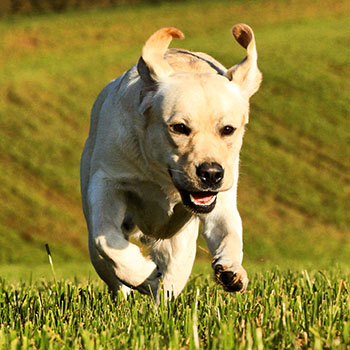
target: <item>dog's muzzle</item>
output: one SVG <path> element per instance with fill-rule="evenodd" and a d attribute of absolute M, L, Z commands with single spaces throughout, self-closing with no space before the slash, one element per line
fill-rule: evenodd
<path fill-rule="evenodd" d="M 205 162 L 196 167 L 196 173 L 203 185 L 209 188 L 218 188 L 221 184 L 222 180 L 224 176 L 224 171 L 223 167 L 219 164 L 215 162 L 211 163 L 207 162 Z"/>
<path fill-rule="evenodd" d="M 215 208 L 217 196 L 217 192 L 206 191 L 198 192 L 194 192 L 178 189 L 181 196 L 184 206 L 188 209 L 195 214 L 207 214 L 211 212 Z"/>
<path fill-rule="evenodd" d="M 180 194 L 184 205 L 188 210 L 195 214 L 207 214 L 211 212 L 215 207 L 217 198 L 217 193 L 216 189 L 220 188 L 224 173 L 224 169 L 217 163 L 211 163 L 205 162 L 196 167 L 196 174 L 199 180 L 201 185 L 201 189 L 187 189 L 179 187 L 174 181 L 174 183 Z M 169 168 L 170 177 L 174 180 L 171 169 Z"/>

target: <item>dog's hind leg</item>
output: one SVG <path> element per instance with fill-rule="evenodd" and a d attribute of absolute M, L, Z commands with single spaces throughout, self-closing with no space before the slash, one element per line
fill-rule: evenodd
<path fill-rule="evenodd" d="M 113 181 L 106 179 L 106 174 L 99 170 L 90 181 L 88 192 L 88 207 L 89 249 L 92 262 L 97 272 L 100 276 L 108 285 L 111 291 L 115 291 L 120 288 L 120 282 L 127 286 L 138 290 L 142 293 L 156 295 L 158 288 L 161 275 L 155 263 L 150 259 L 143 256 L 138 246 L 128 241 L 124 236 L 122 227 L 126 212 L 126 206 L 123 194 L 118 192 Z"/>
<path fill-rule="evenodd" d="M 115 273 L 109 264 L 107 264 L 105 260 L 98 253 L 96 249 L 90 249 L 90 257 L 97 272 L 102 279 L 107 283 L 109 290 L 112 294 L 112 295 L 116 295 L 120 290 L 126 299 L 132 290 L 124 284 L 116 277 Z"/>
<path fill-rule="evenodd" d="M 198 236 L 199 220 L 197 217 L 193 217 L 188 224 L 183 227 L 176 235 L 168 239 L 158 240 L 153 243 L 151 249 L 151 255 L 156 262 L 163 276 L 162 283 L 162 288 L 164 292 L 164 298 L 165 302 L 173 296 L 177 297 L 181 292 L 185 286 L 188 279 L 191 273 L 196 253 L 196 244 Z M 160 296 L 158 292 L 157 300 L 158 304 L 160 300 Z"/>

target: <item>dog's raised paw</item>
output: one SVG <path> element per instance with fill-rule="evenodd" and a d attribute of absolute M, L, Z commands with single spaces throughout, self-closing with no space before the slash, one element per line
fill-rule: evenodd
<path fill-rule="evenodd" d="M 225 266 L 219 264 L 214 267 L 215 274 L 215 278 L 218 283 L 223 286 L 224 290 L 230 292 L 245 292 L 248 284 L 248 280 L 246 272 L 241 266 L 237 268 L 229 268 Z"/>

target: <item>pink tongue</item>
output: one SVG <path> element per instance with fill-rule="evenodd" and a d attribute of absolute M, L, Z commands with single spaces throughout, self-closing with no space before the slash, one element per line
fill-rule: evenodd
<path fill-rule="evenodd" d="M 195 194 L 192 194 L 193 199 L 197 202 L 203 204 L 209 203 L 212 199 L 214 195 L 210 194 L 212 195 Z"/>

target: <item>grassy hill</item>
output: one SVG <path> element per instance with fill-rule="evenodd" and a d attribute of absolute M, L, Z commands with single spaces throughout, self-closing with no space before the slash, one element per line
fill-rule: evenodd
<path fill-rule="evenodd" d="M 0 27 L 0 264 L 38 264 L 46 261 L 44 243 L 49 243 L 57 261 L 78 262 L 87 260 L 87 235 L 80 204 L 79 181 L 79 159 L 88 131 L 90 109 L 99 91 L 110 81 L 136 62 L 144 42 L 152 32 L 163 26 L 175 26 L 184 31 L 187 39 L 171 44 L 188 49 L 207 52 L 229 67 L 243 58 L 244 52 L 235 42 L 230 33 L 231 25 L 242 22 L 250 24 L 255 31 L 259 56 L 259 65 L 264 75 L 264 81 L 258 94 L 252 98 L 251 116 L 243 147 L 239 191 L 239 206 L 245 230 L 245 259 L 248 264 L 266 263 L 287 266 L 296 263 L 319 267 L 348 261 L 350 256 L 350 236 L 349 193 L 350 186 L 349 35 L 350 7 L 348 1 L 255 1 L 185 2 L 74 12 L 2 19 Z"/>

